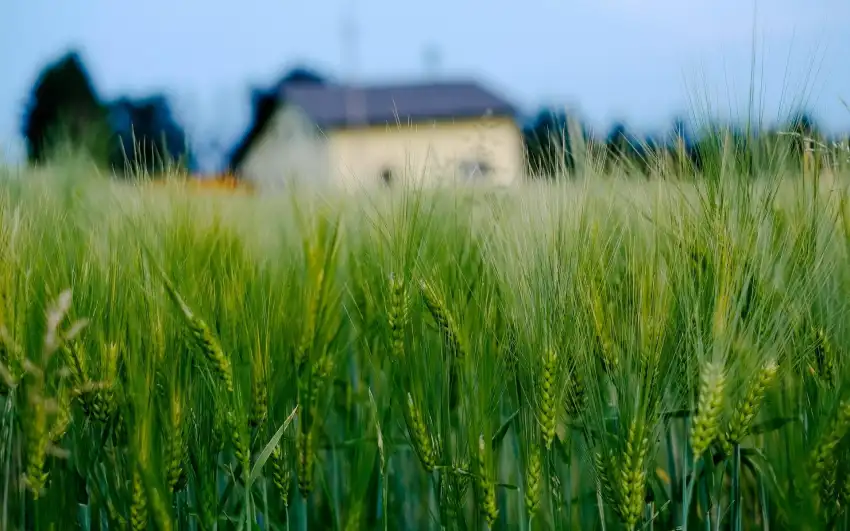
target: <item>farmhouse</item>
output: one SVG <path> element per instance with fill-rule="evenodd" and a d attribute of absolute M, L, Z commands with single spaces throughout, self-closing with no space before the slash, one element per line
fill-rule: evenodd
<path fill-rule="evenodd" d="M 293 181 L 335 184 L 349 187 L 390 186 L 404 178 L 428 185 L 456 182 L 508 185 L 520 179 L 524 168 L 522 135 L 515 118 L 515 106 L 471 80 L 371 86 L 324 84 L 285 84 L 280 87 L 274 109 L 252 125 L 231 158 L 231 169 L 243 179 L 260 188 L 281 186 Z"/>

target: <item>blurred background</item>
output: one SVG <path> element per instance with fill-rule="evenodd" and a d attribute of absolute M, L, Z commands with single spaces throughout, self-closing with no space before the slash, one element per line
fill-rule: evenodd
<path fill-rule="evenodd" d="M 26 136 L 38 133 L 38 101 L 75 97 L 93 109 L 88 119 L 104 110 L 109 128 L 124 136 L 132 122 L 136 135 L 165 135 L 168 148 L 184 154 L 196 174 L 225 172 L 230 154 L 261 111 L 264 100 L 286 77 L 361 83 L 469 78 L 482 82 L 518 105 L 524 127 L 531 128 L 555 111 L 558 116 L 572 115 L 602 139 L 626 132 L 640 138 L 660 137 L 693 122 L 695 111 L 722 121 L 745 119 L 752 82 L 764 120 L 778 123 L 795 113 L 804 113 L 824 131 L 850 133 L 850 113 L 840 98 L 850 99 L 850 3 L 845 0 L 773 0 L 760 2 L 733 0 L 529 0 L 520 3 L 478 0 L 434 0 L 418 3 L 397 3 L 386 0 L 244 1 L 199 0 L 127 2 L 111 0 L 6 0 L 0 4 L 0 153 L 10 163 L 27 160 Z"/>

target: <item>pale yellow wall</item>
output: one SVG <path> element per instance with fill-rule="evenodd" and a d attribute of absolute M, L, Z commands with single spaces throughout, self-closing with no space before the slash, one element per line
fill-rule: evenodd
<path fill-rule="evenodd" d="M 449 123 L 405 125 L 338 130 L 327 133 L 329 164 L 331 175 L 345 186 L 354 187 L 381 185 L 381 169 L 391 166 L 400 181 L 402 174 L 423 184 L 432 185 L 450 182 L 466 182 L 457 169 L 461 160 L 483 159 L 494 169 L 487 178 L 478 177 L 475 181 L 507 186 L 521 179 L 523 172 L 523 146 L 521 132 L 515 122 L 508 118 L 492 118 Z"/>
<path fill-rule="evenodd" d="M 237 170 L 243 178 L 260 190 L 272 190 L 282 188 L 292 183 L 305 184 L 324 184 L 328 182 L 329 174 L 328 170 L 327 139 L 317 132 L 314 124 L 307 119 L 298 109 L 283 107 L 276 112 L 263 133 L 254 143 L 241 165 Z"/>

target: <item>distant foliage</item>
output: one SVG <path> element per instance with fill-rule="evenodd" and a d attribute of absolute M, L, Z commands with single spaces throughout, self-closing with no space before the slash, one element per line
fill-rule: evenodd
<path fill-rule="evenodd" d="M 595 170 L 605 173 L 619 172 L 637 176 L 669 176 L 717 180 L 723 172 L 747 179 L 781 171 L 818 171 L 827 165 L 845 167 L 848 163 L 848 140 L 844 138 L 827 139 L 809 112 L 799 111 L 773 130 L 760 125 L 723 124 L 711 121 L 702 124 L 694 134 L 684 119 L 676 118 L 667 134 L 660 137 L 639 137 L 622 122 L 615 123 L 604 137 L 595 138 L 573 117 L 544 108 L 523 131 L 527 160 L 527 169 L 532 178 L 549 178 L 579 174 L 584 170 L 579 161 L 590 158 Z"/>
<path fill-rule="evenodd" d="M 185 131 L 174 117 L 168 99 L 161 94 L 139 99 L 121 98 L 109 105 L 110 119 L 115 136 L 110 155 L 110 163 L 114 169 L 124 168 L 126 173 L 134 173 L 142 171 L 148 174 L 157 174 L 175 166 L 185 169 L 193 169 L 194 159 L 188 147 Z"/>
<path fill-rule="evenodd" d="M 523 133 L 528 160 L 529 170 L 532 175 L 541 176 L 552 175 L 574 170 L 575 164 L 574 153 L 572 143 L 574 139 L 569 131 L 570 118 L 565 111 L 556 111 L 549 109 L 542 109 L 530 125 L 524 129 Z"/>
<path fill-rule="evenodd" d="M 121 175 L 162 173 L 177 166 L 192 169 L 194 161 L 188 149 L 184 129 L 176 120 L 166 97 L 158 94 L 134 99 L 122 96 L 108 105 L 99 98 L 82 59 L 77 52 L 72 51 L 56 61 L 46 66 L 36 81 L 24 113 L 22 132 L 26 139 L 28 158 L 31 163 L 42 162 L 57 154 L 59 150 L 84 151 L 98 164 L 110 167 Z"/>
<path fill-rule="evenodd" d="M 81 58 L 76 52 L 71 52 L 45 67 L 35 83 L 24 113 L 22 132 L 26 141 L 29 162 L 42 162 L 53 154 L 58 148 L 70 146 L 87 151 L 97 162 L 105 162 L 107 157 L 109 133 L 105 110 L 100 102 Z"/>

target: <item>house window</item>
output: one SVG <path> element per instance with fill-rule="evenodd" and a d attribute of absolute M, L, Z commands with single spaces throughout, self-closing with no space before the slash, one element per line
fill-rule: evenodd
<path fill-rule="evenodd" d="M 394 173 L 391 168 L 386 168 L 381 170 L 380 175 L 381 180 L 385 186 L 390 186 L 394 183 L 395 177 Z"/>
<path fill-rule="evenodd" d="M 477 180 L 483 178 L 485 178 L 491 174 L 493 169 L 487 161 L 477 160 L 465 160 L 460 163 L 459 168 L 460 173 L 466 180 Z"/>

